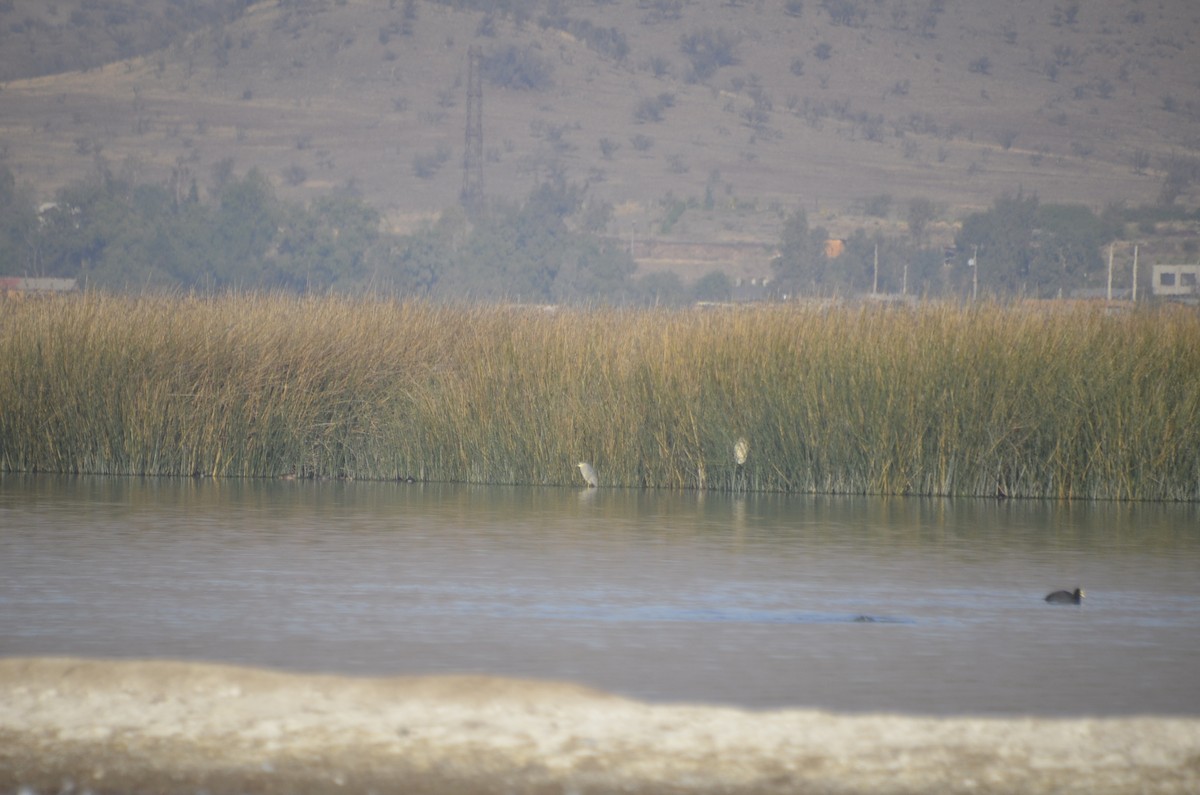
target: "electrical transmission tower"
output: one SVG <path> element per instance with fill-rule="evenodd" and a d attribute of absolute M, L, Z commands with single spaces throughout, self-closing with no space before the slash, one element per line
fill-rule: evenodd
<path fill-rule="evenodd" d="M 482 55 L 478 46 L 470 46 L 468 53 L 468 62 L 465 146 L 463 165 L 463 182 L 460 200 L 466 211 L 473 213 L 481 209 L 483 201 L 483 150 L 482 105 L 483 96 L 480 60 Z"/>

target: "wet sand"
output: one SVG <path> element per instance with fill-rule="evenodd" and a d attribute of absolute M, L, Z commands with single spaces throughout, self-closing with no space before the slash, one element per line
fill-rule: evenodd
<path fill-rule="evenodd" d="M 570 684 L 468 676 L 409 677 L 372 679 L 288 674 L 251 668 L 175 662 L 0 658 L 0 792 L 185 793 L 603 793 L 1200 793 L 1200 719 L 1142 717 L 1109 719 L 942 719 L 888 715 L 848 715 L 796 710 L 763 712 L 701 706 L 648 705 Z"/>

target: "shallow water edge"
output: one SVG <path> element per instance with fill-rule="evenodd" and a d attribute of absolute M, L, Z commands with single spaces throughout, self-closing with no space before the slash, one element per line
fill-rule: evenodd
<path fill-rule="evenodd" d="M 917 718 L 882 714 L 848 715 L 806 710 L 759 712 L 703 706 L 654 706 L 570 684 L 476 676 L 364 678 L 286 674 L 263 669 L 160 661 L 111 661 L 74 658 L 0 658 L 0 790 L 15 792 L 57 792 L 66 789 L 130 793 L 248 793 L 367 792 L 393 789 L 422 793 L 563 792 L 704 793 L 717 792 L 942 793 L 1188 793 L 1200 790 L 1200 719 L 1140 717 L 1092 719 Z"/>
<path fill-rule="evenodd" d="M 753 709 L 800 708 L 913 714 L 1072 717 L 1152 714 L 1200 717 L 1200 687 L 1193 668 L 1200 649 L 1200 517 L 1195 506 L 1065 504 L 1019 501 L 749 497 L 737 498 L 613 490 L 349 483 L 173 481 L 120 478 L 0 478 L 0 652 L 5 656 L 174 659 L 359 676 L 478 674 L 578 682 L 647 702 L 721 704 Z M 1082 606 L 1048 606 L 1046 592 L 1080 586 L 1088 591 Z"/>

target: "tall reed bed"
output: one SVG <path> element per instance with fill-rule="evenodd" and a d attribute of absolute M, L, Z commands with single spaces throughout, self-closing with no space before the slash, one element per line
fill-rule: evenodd
<path fill-rule="evenodd" d="M 1046 312 L 985 305 L 970 309 L 934 304 L 915 309 L 774 307 L 700 311 L 544 310 L 522 307 L 462 307 L 359 299 L 259 296 L 131 298 L 89 294 L 66 299 L 0 304 L 0 463 L 2 470 L 220 476 L 312 476 L 534 484 L 577 483 L 576 462 L 594 463 L 603 486 L 818 492 L 1200 500 L 1200 320 L 1194 312 L 1147 310 L 1117 316 L 1085 308 Z M 749 457 L 738 466 L 733 450 L 739 438 L 748 441 Z"/>

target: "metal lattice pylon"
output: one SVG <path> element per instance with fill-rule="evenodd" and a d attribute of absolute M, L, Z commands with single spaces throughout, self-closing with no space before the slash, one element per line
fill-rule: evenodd
<path fill-rule="evenodd" d="M 470 46 L 468 53 L 468 63 L 465 144 L 463 164 L 463 182 L 460 200 L 467 210 L 472 212 L 480 209 L 483 201 L 483 175 L 482 82 L 480 61 L 481 53 L 478 46 Z"/>

